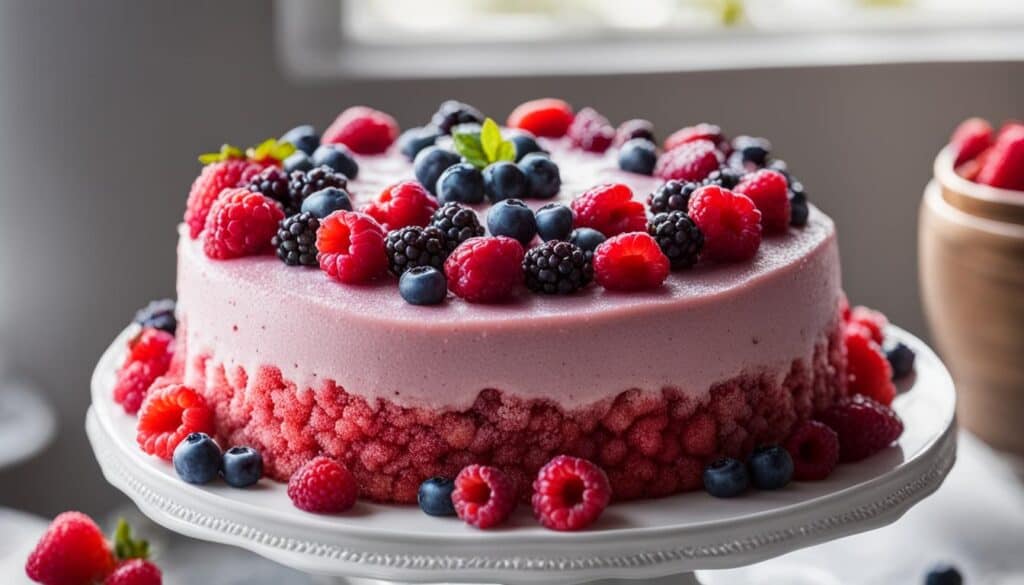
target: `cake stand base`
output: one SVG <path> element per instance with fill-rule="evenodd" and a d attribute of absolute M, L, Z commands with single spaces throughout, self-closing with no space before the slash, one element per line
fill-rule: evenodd
<path fill-rule="evenodd" d="M 616 579 L 593 581 L 589 585 L 702 585 L 693 573 L 685 573 L 646 580 Z M 317 577 L 312 578 L 315 585 L 413 585 L 407 582 L 401 582 L 372 579 L 337 577 Z M 800 582 L 786 582 L 790 585 L 811 585 L 810 583 Z M 453 583 L 437 583 L 432 585 L 457 585 Z"/>

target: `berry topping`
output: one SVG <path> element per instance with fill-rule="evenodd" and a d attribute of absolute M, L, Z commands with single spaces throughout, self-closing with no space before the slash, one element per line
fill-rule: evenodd
<path fill-rule="evenodd" d="M 950 143 L 956 156 L 954 166 L 958 166 L 977 157 L 982 152 L 990 147 L 993 143 L 994 132 L 991 126 L 986 120 L 979 118 L 969 118 L 958 125 L 951 137 Z"/>
<path fill-rule="evenodd" d="M 438 208 L 438 201 L 426 191 L 423 186 L 414 181 L 403 181 L 387 187 L 369 204 L 362 211 L 375 219 L 387 229 L 394 230 L 409 226 L 426 226 L 430 221 L 433 214 Z"/>
<path fill-rule="evenodd" d="M 103 581 L 103 585 L 162 585 L 162 573 L 156 565 L 146 559 L 136 558 L 121 562 L 110 575 Z"/>
<path fill-rule="evenodd" d="M 324 189 L 333 187 L 347 193 L 347 186 L 348 180 L 346 176 L 322 165 L 305 172 L 299 171 L 293 171 L 290 176 L 289 188 L 291 201 L 286 207 L 289 211 L 300 209 L 307 198 Z"/>
<path fill-rule="evenodd" d="M 317 233 L 316 245 L 318 252 L 318 260 L 320 268 L 333 278 L 343 283 L 354 284 L 367 282 L 381 275 L 387 270 L 388 260 L 385 248 L 385 231 L 375 219 L 363 213 L 344 211 L 336 211 L 323 220 Z"/>
<path fill-rule="evenodd" d="M 130 362 L 117 371 L 113 394 L 114 401 L 121 406 L 127 414 L 132 415 L 137 413 L 154 381 L 163 373 L 158 370 L 151 364 L 147 362 Z"/>
<path fill-rule="evenodd" d="M 411 128 L 403 132 L 399 137 L 397 141 L 400 152 L 411 161 L 415 159 L 417 154 L 422 150 L 435 144 L 437 140 L 442 134 L 436 127 L 430 126 Z"/>
<path fill-rule="evenodd" d="M 296 471 L 288 481 L 287 494 L 296 507 L 307 512 L 323 514 L 335 514 L 349 510 L 355 504 L 358 494 L 358 486 L 355 478 L 344 465 L 334 460 L 321 455 L 309 461 Z"/>
<path fill-rule="evenodd" d="M 285 142 L 290 143 L 295 146 L 297 150 L 311 156 L 315 150 L 320 144 L 320 138 L 312 125 L 301 125 L 293 128 L 288 131 L 279 138 L 280 142 Z"/>
<path fill-rule="evenodd" d="M 930 569 L 927 574 L 924 581 L 925 585 L 963 585 L 963 578 L 960 572 L 956 567 L 946 564 L 940 564 Z"/>
<path fill-rule="evenodd" d="M 1000 132 L 993 147 L 986 157 L 976 178 L 977 182 L 999 188 L 1017 190 L 1024 190 L 1024 124 L 1018 124 L 1005 127 Z"/>
<path fill-rule="evenodd" d="M 839 460 L 839 438 L 835 431 L 821 422 L 813 421 L 805 421 L 795 428 L 785 443 L 785 449 L 789 452 L 794 464 L 793 479 L 800 481 L 817 481 L 826 479 L 833 471 Z"/>
<path fill-rule="evenodd" d="M 332 213 L 340 210 L 353 211 L 350 194 L 344 189 L 335 187 L 327 187 L 311 194 L 302 201 L 300 211 L 303 213 L 309 213 L 319 219 L 325 218 Z"/>
<path fill-rule="evenodd" d="M 156 367 L 162 375 L 169 366 L 173 353 L 172 345 L 174 341 L 174 336 L 166 331 L 153 328 L 143 328 L 139 335 L 132 339 L 128 345 L 128 353 L 125 361 L 126 365 L 133 362 L 145 362 Z"/>
<path fill-rule="evenodd" d="M 456 295 L 470 302 L 479 303 L 492 303 L 504 301 L 509 298 L 523 281 L 522 261 L 524 256 L 523 246 L 515 239 L 500 236 L 471 238 L 459 245 L 448 258 L 444 266 L 449 288 Z"/>
<path fill-rule="evenodd" d="M 619 168 L 625 171 L 645 175 L 652 175 L 657 161 L 657 152 L 655 144 L 651 141 L 643 138 L 635 138 L 623 144 L 619 151 L 618 162 Z"/>
<path fill-rule="evenodd" d="M 654 171 L 655 175 L 665 180 L 702 181 L 714 171 L 719 169 L 721 162 L 721 155 L 713 143 L 705 140 L 699 140 L 682 144 L 661 154 L 657 161 Z"/>
<path fill-rule="evenodd" d="M 677 211 L 688 212 L 691 195 L 702 185 L 700 183 L 674 180 L 669 180 L 648 196 L 647 205 L 652 215 L 664 212 Z"/>
<path fill-rule="evenodd" d="M 145 453 L 171 461 L 175 449 L 190 433 L 213 433 L 213 413 L 202 396 L 190 387 L 178 384 L 171 384 L 151 389 L 139 412 L 137 434 L 137 441 Z"/>
<path fill-rule="evenodd" d="M 748 260 L 756 254 L 761 242 L 761 213 L 750 198 L 715 186 L 704 186 L 695 191 L 689 203 L 689 214 L 704 235 L 704 254 L 712 260 L 729 262 Z"/>
<path fill-rule="evenodd" d="M 240 188 L 223 192 L 211 209 L 207 218 L 203 248 L 206 255 L 214 259 L 223 260 L 269 252 L 272 248 L 271 242 L 284 215 L 278 203 L 262 195 Z"/>
<path fill-rule="evenodd" d="M 257 483 L 263 474 L 263 459 L 260 452 L 251 447 L 245 446 L 235 446 L 227 450 L 223 455 L 222 470 L 225 482 L 232 487 L 243 488 Z"/>
<path fill-rule="evenodd" d="M 423 481 L 418 490 L 417 499 L 420 509 L 425 513 L 432 516 L 455 516 L 456 512 L 452 500 L 452 494 L 455 488 L 455 484 L 451 479 L 440 477 L 433 477 Z"/>
<path fill-rule="evenodd" d="M 210 436 L 201 432 L 196 432 L 190 434 L 175 447 L 172 459 L 174 468 L 179 477 L 185 482 L 193 484 L 205 484 L 217 478 L 221 470 L 222 458 L 222 453 L 220 448 Z"/>
<path fill-rule="evenodd" d="M 176 331 L 177 325 L 175 314 L 176 302 L 172 299 L 161 299 L 152 301 L 145 307 L 136 312 L 133 321 L 145 328 L 153 328 L 165 331 L 173 335 Z"/>
<path fill-rule="evenodd" d="M 611 500 L 612 490 L 607 476 L 603 470 L 589 460 L 563 455 L 554 458 L 541 468 L 533 484 L 532 504 L 535 517 L 548 529 L 563 531 L 583 530 L 598 519 Z"/>
<path fill-rule="evenodd" d="M 749 488 L 750 480 L 747 469 L 740 461 L 730 458 L 720 458 L 709 464 L 704 470 L 702 477 L 705 490 L 712 496 L 720 498 L 730 498 L 740 495 Z"/>
<path fill-rule="evenodd" d="M 856 306 L 851 309 L 847 322 L 862 326 L 868 329 L 871 339 L 878 344 L 882 344 L 884 340 L 884 330 L 888 324 L 888 320 L 883 313 L 864 306 Z"/>
<path fill-rule="evenodd" d="M 794 471 L 794 462 L 788 451 L 781 447 L 773 445 L 759 447 L 752 453 L 748 461 L 751 482 L 757 488 L 763 490 L 775 490 L 786 486 L 791 481 Z"/>
<path fill-rule="evenodd" d="M 737 164 L 731 165 L 736 168 L 747 169 L 763 168 L 766 164 L 771 150 L 771 145 L 769 141 L 763 138 L 747 136 L 737 136 L 732 142 L 733 152 L 730 156 L 730 161 L 735 160 Z"/>
<path fill-rule="evenodd" d="M 646 216 L 643 205 L 633 199 L 633 193 L 626 184 L 604 184 L 592 188 L 573 200 L 570 206 L 576 215 L 575 226 L 588 227 L 598 230 L 608 237 L 628 232 L 640 232 L 646 230 Z"/>
<path fill-rule="evenodd" d="M 343 111 L 325 131 L 322 138 L 323 144 L 334 144 L 339 143 L 347 146 L 353 151 L 360 154 L 379 154 L 384 152 L 395 140 L 398 134 L 398 126 L 396 121 L 388 114 L 363 106 L 354 106 Z"/>
<path fill-rule="evenodd" d="M 551 98 L 544 98 L 525 102 L 516 107 L 509 116 L 506 125 L 510 128 L 516 128 L 528 131 L 535 136 L 557 138 L 565 135 L 573 121 L 574 117 L 573 111 L 570 105 L 562 100 Z"/>
<path fill-rule="evenodd" d="M 597 247 L 593 259 L 595 278 L 598 284 L 609 290 L 631 291 L 657 288 L 664 282 L 670 271 L 670 263 L 655 240 L 646 233 L 626 233 L 612 237 Z"/>
<path fill-rule="evenodd" d="M 290 180 L 289 174 L 284 170 L 275 166 L 270 166 L 265 168 L 248 182 L 247 189 L 250 191 L 261 194 L 279 203 L 286 209 L 290 209 L 291 201 L 289 186 Z"/>
<path fill-rule="evenodd" d="M 561 180 L 559 168 L 547 155 L 540 153 L 535 153 L 524 157 L 517 165 L 526 177 L 527 189 L 527 197 L 541 199 L 548 199 L 557 195 L 561 187 Z"/>
<path fill-rule="evenodd" d="M 511 161 L 499 161 L 485 167 L 483 171 L 484 192 L 489 201 L 496 202 L 511 199 L 520 199 L 526 197 L 529 192 L 529 185 L 526 176 L 521 168 Z"/>
<path fill-rule="evenodd" d="M 184 221 L 188 225 L 190 237 L 196 239 L 205 226 L 207 217 L 213 205 L 223 190 L 247 185 L 251 179 L 259 173 L 264 166 L 242 159 L 232 159 L 206 165 L 192 184 L 188 198 Z"/>
<path fill-rule="evenodd" d="M 885 405 L 890 405 L 896 394 L 896 389 L 892 381 L 892 369 L 879 344 L 872 339 L 871 330 L 852 321 L 844 328 L 844 341 L 848 358 L 849 392 L 869 397 Z"/>
<path fill-rule="evenodd" d="M 743 171 L 724 166 L 709 174 L 702 182 L 703 185 L 715 185 L 727 189 L 733 189 L 743 178 L 747 174 Z"/>
<path fill-rule="evenodd" d="M 406 270 L 419 266 L 430 266 L 438 269 L 442 269 L 449 250 L 444 232 L 435 227 L 408 226 L 388 233 L 385 241 L 390 273 L 400 277 Z"/>
<path fill-rule="evenodd" d="M 417 266 L 405 271 L 399 279 L 399 291 L 403 299 L 410 304 L 417 305 L 436 305 L 442 303 L 447 295 L 447 281 L 444 273 L 432 266 Z"/>
<path fill-rule="evenodd" d="M 482 124 L 484 120 L 484 116 L 479 110 L 472 106 L 455 100 L 447 100 L 442 103 L 432 117 L 431 121 L 431 125 L 437 128 L 442 134 L 449 134 L 454 127 L 464 124 Z"/>
<path fill-rule="evenodd" d="M 279 259 L 289 266 L 305 266 L 314 267 L 318 266 L 316 243 L 316 234 L 320 224 L 318 217 L 311 212 L 304 212 L 287 218 L 280 223 L 278 230 L 272 241 Z"/>
<path fill-rule="evenodd" d="M 665 150 L 671 150 L 683 144 L 699 141 L 708 141 L 716 145 L 721 145 L 727 142 L 727 141 L 720 127 L 713 124 L 701 123 L 694 126 L 682 128 L 673 133 L 665 140 L 664 147 Z"/>
<path fill-rule="evenodd" d="M 496 468 L 482 465 L 470 465 L 462 470 L 455 479 L 455 488 L 451 496 L 456 515 L 466 523 L 481 529 L 489 528 L 503 523 L 514 509 L 517 503 L 515 485 L 505 474 Z"/>
<path fill-rule="evenodd" d="M 489 209 L 486 216 L 487 228 L 491 235 L 498 236 L 506 236 L 518 240 L 523 246 L 527 246 L 537 234 L 537 226 L 534 214 L 531 210 L 523 201 L 516 199 L 501 200 Z"/>
<path fill-rule="evenodd" d="M 610 147 L 615 138 L 616 130 L 605 117 L 590 107 L 585 107 L 577 113 L 568 128 L 567 133 L 570 139 L 575 146 L 587 152 L 602 153 Z"/>
<path fill-rule="evenodd" d="M 654 143 L 656 142 L 653 123 L 645 119 L 631 119 L 620 124 L 616 131 L 615 145 L 622 145 L 633 139 L 642 138 Z"/>
<path fill-rule="evenodd" d="M 454 202 L 468 204 L 478 204 L 484 201 L 484 181 L 481 171 L 474 165 L 467 163 L 458 163 L 448 168 L 442 173 L 437 182 L 435 192 L 440 203 Z"/>
<path fill-rule="evenodd" d="M 893 372 L 893 380 L 899 380 L 909 375 L 914 371 L 915 355 L 913 350 L 901 342 L 898 342 L 893 345 L 885 348 L 886 357 L 889 362 Z"/>
<path fill-rule="evenodd" d="M 534 136 L 524 131 L 514 131 L 509 133 L 508 140 L 515 146 L 515 161 L 518 162 L 528 155 L 534 153 L 543 154 L 547 154 L 541 147 Z"/>
<path fill-rule="evenodd" d="M 557 240 L 568 240 L 573 229 L 574 216 L 571 208 L 559 203 L 549 203 L 539 208 L 535 213 L 538 234 L 544 241 Z"/>
<path fill-rule="evenodd" d="M 93 520 L 78 511 L 60 513 L 52 522 L 29 555 L 25 567 L 26 574 L 32 580 L 45 585 L 82 585 L 100 582 L 115 568 L 115 558 L 105 537 Z"/>
<path fill-rule="evenodd" d="M 590 283 L 593 276 L 593 270 L 590 260 L 577 246 L 565 241 L 551 240 L 526 252 L 523 262 L 524 267 L 526 287 L 535 292 L 547 294 L 570 294 Z"/>
<path fill-rule="evenodd" d="M 418 182 L 432 194 L 436 194 L 436 190 L 439 178 L 446 169 L 460 162 L 460 156 L 454 152 L 435 146 L 429 146 L 419 151 L 414 160 L 414 174 Z"/>
<path fill-rule="evenodd" d="M 788 194 L 788 184 L 786 179 L 781 173 L 772 170 L 762 169 L 744 176 L 736 186 L 733 192 L 745 195 L 751 199 L 761 213 L 761 220 L 765 233 L 776 233 L 785 232 L 790 224 L 791 212 Z"/>
<path fill-rule="evenodd" d="M 823 413 L 819 420 L 835 431 L 838 436 L 840 448 L 840 462 L 854 462 L 862 460 L 888 447 L 901 436 L 904 428 L 901 419 L 893 410 L 869 398 L 857 395 L 844 400 Z"/>
<path fill-rule="evenodd" d="M 802 227 L 806 225 L 809 218 L 810 211 L 806 195 L 801 183 L 792 183 L 789 190 L 788 195 L 790 202 L 791 213 L 790 218 L 790 225 L 797 227 Z"/>
<path fill-rule="evenodd" d="M 450 251 L 463 242 L 471 238 L 484 236 L 485 231 L 475 211 L 455 202 L 445 202 L 433 215 L 429 224 L 442 230 L 445 234 Z"/>
<path fill-rule="evenodd" d="M 594 253 L 599 245 L 606 241 L 607 238 L 600 232 L 594 229 L 584 227 L 575 229 L 571 232 L 568 240 L 579 248 L 586 254 L 588 258 L 592 258 Z"/>
<path fill-rule="evenodd" d="M 682 211 L 673 211 L 669 213 L 659 213 L 652 218 L 648 226 L 648 232 L 657 242 L 663 252 L 668 258 L 672 268 L 688 268 L 696 264 L 704 243 L 703 235 L 691 218 Z"/>
<path fill-rule="evenodd" d="M 311 170 L 314 166 L 310 155 L 300 150 L 287 157 L 282 163 L 282 169 L 289 175 L 295 171 L 306 171 Z"/>
<path fill-rule="evenodd" d="M 313 166 L 325 166 L 336 172 L 344 175 L 350 180 L 354 180 L 358 177 L 359 166 L 351 152 L 344 144 L 327 144 L 319 147 L 313 152 L 311 161 Z"/>

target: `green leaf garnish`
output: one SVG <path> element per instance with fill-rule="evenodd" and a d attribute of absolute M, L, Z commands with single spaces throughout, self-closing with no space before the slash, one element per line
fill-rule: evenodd
<path fill-rule="evenodd" d="M 149 546 L 147 541 L 139 539 L 133 539 L 131 529 L 127 522 L 122 518 L 118 520 L 114 535 L 114 548 L 117 559 L 122 561 L 125 560 L 138 558 L 145 559 L 149 557 Z"/>
<path fill-rule="evenodd" d="M 244 158 L 245 154 L 240 148 L 227 144 L 223 144 L 218 152 L 212 153 L 205 153 L 198 156 L 199 160 L 203 165 L 235 159 L 240 159 Z"/>
<path fill-rule="evenodd" d="M 251 147 L 246 150 L 246 156 L 250 159 L 257 162 L 264 162 L 271 159 L 281 162 L 297 150 L 293 143 L 283 141 L 273 138 L 269 138 L 255 147 Z"/>
<path fill-rule="evenodd" d="M 515 160 L 516 153 L 514 144 L 502 137 L 500 128 L 492 118 L 486 118 L 479 132 L 456 132 L 453 136 L 455 150 L 468 162 L 479 168 L 483 168 L 495 162 Z"/>

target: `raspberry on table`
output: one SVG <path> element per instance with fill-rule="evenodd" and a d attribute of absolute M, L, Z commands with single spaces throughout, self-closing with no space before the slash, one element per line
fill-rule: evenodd
<path fill-rule="evenodd" d="M 333 213 L 323 220 L 317 232 L 316 246 L 318 251 L 318 261 L 322 270 L 338 281 L 351 284 L 367 282 L 381 275 L 387 270 L 388 264 L 385 243 L 385 231 L 376 220 L 366 214 L 341 210 Z"/>
<path fill-rule="evenodd" d="M 614 141 L 616 133 L 615 129 L 605 117 L 592 108 L 586 107 L 577 112 L 567 130 L 567 134 L 574 145 L 587 152 L 602 153 L 608 149 Z"/>
<path fill-rule="evenodd" d="M 839 457 L 841 462 L 854 462 L 862 460 L 892 445 L 902 434 L 904 427 L 903 422 L 893 410 L 868 397 L 856 395 L 840 402 L 826 411 L 819 417 L 821 421 L 835 431 L 839 440 Z"/>
<path fill-rule="evenodd" d="M 593 269 L 590 261 L 580 248 L 566 241 L 552 240 L 527 251 L 523 261 L 526 285 L 531 291 L 547 294 L 570 294 L 586 286 L 593 278 Z"/>
<path fill-rule="evenodd" d="M 186 206 L 184 221 L 189 228 L 189 234 L 192 239 L 196 239 L 205 227 L 209 212 L 223 190 L 244 186 L 263 169 L 263 165 L 239 158 L 212 163 L 204 166 L 200 174 L 194 181 L 191 187 Z"/>
<path fill-rule="evenodd" d="M 344 110 L 324 132 L 321 140 L 322 144 L 344 144 L 357 154 L 382 154 L 394 142 L 398 135 L 399 129 L 398 125 L 394 118 L 383 112 L 364 106 L 355 106 Z"/>
<path fill-rule="evenodd" d="M 272 244 L 275 248 L 278 258 L 288 266 L 301 266 L 314 267 L 318 266 L 316 243 L 316 234 L 320 226 L 320 222 L 317 216 L 311 212 L 303 212 L 291 216 L 281 221 L 276 234 L 272 240 Z"/>
<path fill-rule="evenodd" d="M 449 252 L 463 242 L 474 237 L 480 237 L 485 234 L 485 230 L 474 210 L 456 202 L 448 202 L 439 207 L 433 214 L 429 224 L 438 228 L 445 234 L 447 243 L 449 247 Z"/>
<path fill-rule="evenodd" d="M 646 233 L 624 233 L 610 238 L 596 248 L 593 259 L 595 279 L 598 284 L 609 290 L 629 291 L 658 288 L 670 273 L 670 262 L 653 237 Z"/>
<path fill-rule="evenodd" d="M 472 303 L 495 303 L 504 301 L 513 295 L 524 279 L 522 264 L 524 256 L 523 246 L 515 239 L 503 236 L 471 238 L 459 245 L 448 258 L 444 266 L 445 275 L 448 281 L 449 290 L 458 296 Z"/>
<path fill-rule="evenodd" d="M 211 208 L 206 223 L 203 250 L 212 259 L 223 260 L 264 253 L 272 250 L 271 242 L 284 215 L 279 204 L 263 195 L 241 188 L 224 191 Z"/>
<path fill-rule="evenodd" d="M 648 195 L 647 206 L 652 216 L 663 212 L 678 211 L 687 212 L 690 198 L 695 191 L 702 186 L 702 183 L 672 180 L 664 182 L 657 190 Z"/>
<path fill-rule="evenodd" d="M 668 258 L 673 269 L 692 267 L 697 262 L 704 243 L 703 235 L 691 218 L 684 211 L 673 211 L 669 213 L 659 213 L 652 218 L 648 225 L 648 232 L 657 242 L 662 251 Z"/>
<path fill-rule="evenodd" d="M 750 198 L 761 213 L 761 220 L 765 233 L 781 233 L 786 231 L 790 224 L 791 212 L 787 181 L 784 175 L 774 170 L 761 169 L 743 177 L 733 190 L 736 193 L 745 195 Z"/>
<path fill-rule="evenodd" d="M 516 128 L 525 130 L 538 137 L 560 138 L 565 135 L 573 121 L 574 115 L 572 107 L 563 100 L 552 98 L 543 98 L 522 103 L 513 110 L 509 116 L 506 125 L 510 128 Z"/>
<path fill-rule="evenodd" d="M 296 471 L 288 481 L 287 494 L 296 507 L 307 512 L 322 514 L 335 514 L 349 510 L 355 504 L 358 494 L 358 485 L 356 479 L 345 466 L 333 459 L 323 456 L 319 456 L 309 461 Z"/>
<path fill-rule="evenodd" d="M 385 189 L 370 203 L 362 211 L 372 217 L 389 230 L 395 230 L 409 226 L 424 226 L 428 225 L 439 206 L 437 200 L 431 195 L 417 181 L 403 181 L 390 186 Z"/>
<path fill-rule="evenodd" d="M 455 488 L 451 496 L 457 516 L 465 522 L 477 528 L 484 529 L 498 525 L 505 521 L 517 505 L 517 496 L 514 482 L 497 468 L 480 465 L 471 465 L 464 468 L 455 478 Z"/>
<path fill-rule="evenodd" d="M 704 235 L 704 255 L 713 260 L 731 262 L 747 260 L 755 255 L 761 243 L 761 213 L 750 198 L 716 186 L 704 186 L 697 190 L 691 198 L 689 205 L 689 214 Z"/>
<path fill-rule="evenodd" d="M 31 552 L 26 562 L 25 571 L 29 578 L 44 585 L 69 585 L 99 583 L 114 569 L 115 559 L 109 543 L 100 529 L 93 520 L 81 512 L 71 511 L 57 515 Z"/>
<path fill-rule="evenodd" d="M 844 329 L 843 338 L 848 360 L 847 371 L 849 378 L 848 392 L 869 397 L 885 405 L 891 404 L 896 394 L 896 389 L 892 379 L 892 368 L 881 346 L 871 338 L 871 331 L 866 327 L 851 321 Z"/>
<path fill-rule="evenodd" d="M 159 568 L 153 563 L 144 559 L 136 558 L 124 561 L 118 564 L 114 571 L 104 580 L 103 585 L 162 585 L 162 574 Z"/>
<path fill-rule="evenodd" d="M 434 268 L 441 269 L 448 254 L 447 238 L 441 230 L 435 227 L 408 226 L 403 228 L 388 232 L 386 238 L 386 249 L 389 265 L 389 271 L 396 276 L 401 276 L 406 270 L 419 266 L 430 266 Z"/>
<path fill-rule="evenodd" d="M 533 484 L 532 504 L 535 517 L 547 528 L 560 531 L 571 531 L 584 529 L 598 519 L 611 500 L 612 492 L 608 477 L 602 469 L 588 460 L 560 454 L 541 468 Z"/>
<path fill-rule="evenodd" d="M 683 128 L 674 132 L 665 139 L 664 146 L 665 151 L 671 150 L 683 144 L 698 141 L 708 141 L 720 147 L 729 143 L 719 126 L 707 123 L 699 123 L 697 125 Z"/>
<path fill-rule="evenodd" d="M 654 175 L 666 180 L 701 181 L 708 177 L 711 173 L 719 169 L 722 161 L 722 156 L 713 143 L 706 140 L 698 140 L 691 142 L 687 142 L 663 153 L 659 157 L 654 170 Z"/>
<path fill-rule="evenodd" d="M 304 201 L 315 193 L 330 187 L 339 189 L 347 195 L 348 178 L 343 174 L 335 171 L 325 166 L 319 166 L 307 171 L 295 170 L 290 175 L 289 188 L 289 202 L 285 207 L 291 215 L 303 208 Z"/>
<path fill-rule="evenodd" d="M 789 452 L 794 464 L 793 479 L 800 481 L 817 481 L 826 479 L 832 472 L 838 463 L 840 447 L 838 436 L 835 431 L 828 426 L 818 421 L 806 421 L 796 426 L 783 446 Z"/>
<path fill-rule="evenodd" d="M 189 434 L 200 432 L 210 434 L 214 433 L 213 413 L 202 396 L 190 387 L 179 384 L 171 384 L 151 389 L 140 409 L 137 426 L 137 442 L 145 453 L 156 456 L 168 461 L 172 460 L 174 450 Z"/>
<path fill-rule="evenodd" d="M 571 207 L 576 216 L 575 227 L 589 227 L 597 230 L 609 237 L 628 232 L 640 232 L 646 230 L 646 217 L 643 204 L 633 199 L 633 192 L 626 184 L 615 183 L 595 186 L 573 200 Z"/>

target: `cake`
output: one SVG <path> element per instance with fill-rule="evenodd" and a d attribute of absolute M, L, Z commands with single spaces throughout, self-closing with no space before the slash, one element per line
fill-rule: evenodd
<path fill-rule="evenodd" d="M 590 459 L 606 472 L 616 500 L 657 497 L 699 488 L 704 465 L 720 456 L 743 458 L 759 445 L 783 442 L 795 426 L 832 406 L 848 392 L 839 257 L 834 222 L 803 199 L 803 191 L 764 141 L 742 137 L 730 142 L 712 125 L 697 125 L 671 135 L 662 154 L 656 156 L 649 124 L 632 120 L 616 130 L 591 109 L 564 116 L 543 99 L 523 106 L 510 116 L 503 137 L 526 136 L 555 162 L 562 183 L 552 199 L 524 199 L 532 210 L 552 202 L 573 205 L 579 222 L 582 208 L 572 203 L 597 185 L 626 185 L 636 203 L 657 206 L 654 195 L 668 180 L 736 189 L 741 176 L 766 166 L 785 179 L 783 227 L 763 234 L 747 259 L 714 262 L 703 255 L 695 266 L 671 271 L 659 285 L 630 291 L 592 283 L 564 295 L 541 294 L 516 285 L 496 303 L 471 302 L 451 294 L 438 306 L 418 306 L 404 301 L 394 276 L 377 273 L 359 284 L 343 283 L 314 267 L 290 266 L 275 255 L 268 233 L 256 247 L 237 254 L 211 251 L 211 220 L 196 222 L 194 201 L 179 230 L 175 359 L 165 378 L 195 389 L 212 409 L 215 435 L 225 444 L 249 444 L 262 451 L 267 476 L 283 482 L 313 457 L 324 454 L 344 464 L 358 481 L 360 496 L 381 502 L 414 503 L 420 483 L 432 476 L 453 477 L 472 462 L 497 466 L 526 494 L 539 468 L 558 454 Z M 364 107 L 345 111 L 321 140 L 346 145 L 358 169 L 335 187 L 345 191 L 356 210 L 373 205 L 391 185 L 423 177 L 412 156 L 430 143 L 442 150 L 456 148 L 461 135 L 480 137 L 482 116 L 472 108 L 445 104 L 428 127 L 411 130 L 395 143 L 396 126 L 390 117 Z M 283 143 L 269 142 L 246 157 L 252 168 L 240 170 L 226 188 L 259 189 L 261 168 L 293 167 L 309 174 L 300 154 L 281 163 L 271 152 Z M 274 182 L 270 170 L 263 194 L 276 199 L 274 221 L 299 211 L 309 192 L 297 196 Z M 701 156 L 711 154 L 715 166 L 701 169 Z M 466 204 L 484 217 L 489 204 Z M 221 160 L 239 159 L 239 151 L 227 150 Z M 225 219 L 223 235 L 239 226 Z"/>

